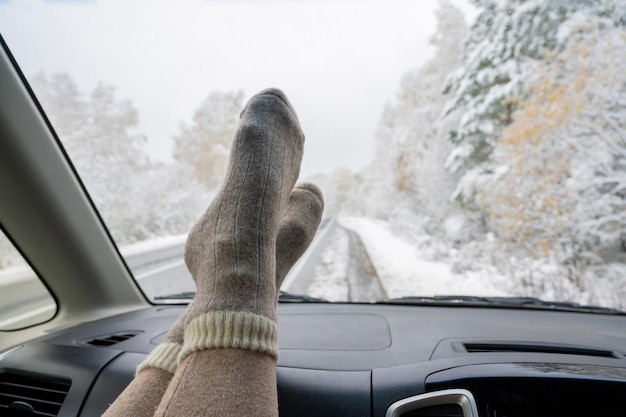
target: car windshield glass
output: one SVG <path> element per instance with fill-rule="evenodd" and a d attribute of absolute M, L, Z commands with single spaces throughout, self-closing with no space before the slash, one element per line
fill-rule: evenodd
<path fill-rule="evenodd" d="M 268 86 L 282 88 L 296 109 L 306 136 L 300 180 L 316 182 L 325 194 L 325 214 L 314 243 L 286 279 L 282 289 L 290 294 L 341 302 L 372 302 L 401 297 L 465 296 L 530 298 L 624 309 L 626 300 L 626 5 L 618 0 L 545 1 L 534 0 L 364 1 L 160 1 L 134 0 L 38 1 L 0 1 L 0 30 L 63 144 L 137 282 L 152 302 L 189 298 L 195 287 L 182 259 L 186 234 L 211 201 L 223 179 L 241 108 L 252 95 Z"/>

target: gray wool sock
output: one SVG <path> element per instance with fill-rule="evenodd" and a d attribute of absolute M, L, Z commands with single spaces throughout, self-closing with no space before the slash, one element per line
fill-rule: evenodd
<path fill-rule="evenodd" d="M 213 202 L 189 234 L 185 251 L 185 261 L 197 284 L 196 296 L 188 308 L 185 326 L 185 341 L 179 360 L 194 351 L 213 348 L 231 347 L 251 350 L 277 357 L 276 301 L 278 289 L 275 281 L 276 265 L 276 242 L 279 222 L 284 215 L 300 169 L 304 139 L 299 122 L 291 105 L 280 90 L 270 89 L 259 93 L 250 100 L 242 112 L 239 128 L 232 146 L 229 166 L 225 182 Z"/>

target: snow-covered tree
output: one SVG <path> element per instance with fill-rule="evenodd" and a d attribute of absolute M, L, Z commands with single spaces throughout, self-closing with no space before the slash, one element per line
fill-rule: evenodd
<path fill-rule="evenodd" d="M 137 184 L 150 167 L 150 162 L 142 148 L 147 138 L 137 132 L 138 120 L 138 113 L 129 100 L 116 100 L 113 87 L 100 84 L 87 96 L 82 95 L 73 81 L 67 74 L 56 74 L 49 78 L 41 73 L 32 80 L 33 88 L 78 172 L 112 232 L 117 240 L 124 241 L 132 238 L 139 213 L 135 213 L 132 207 L 138 197 L 136 191 L 141 187 Z"/>
<path fill-rule="evenodd" d="M 212 189 L 221 183 L 226 170 L 230 147 L 237 128 L 240 113 L 243 107 L 243 90 L 235 92 L 211 92 L 194 114 L 192 124 L 181 123 L 179 134 L 174 137 L 175 144 L 174 155 L 176 160 L 189 164 L 193 169 L 194 175 L 199 182 L 206 185 L 208 189 Z"/>
<path fill-rule="evenodd" d="M 551 259 L 567 267 L 569 276 L 578 286 L 583 272 L 589 266 L 603 261 L 598 255 L 599 250 L 608 245 L 620 245 L 626 223 L 626 86 L 626 30 L 603 17 L 589 17 L 581 13 L 573 17 L 561 30 L 561 36 L 568 36 L 563 50 L 546 57 L 531 79 L 526 100 L 520 101 L 520 109 L 512 114 L 512 123 L 506 127 L 494 150 L 495 174 L 478 189 L 473 190 L 481 206 L 490 216 L 492 229 L 502 240 L 522 245 L 530 256 Z"/>
<path fill-rule="evenodd" d="M 363 214 L 361 210 L 363 198 L 359 198 L 361 185 L 357 175 L 347 168 L 343 167 L 338 167 L 329 175 L 324 184 L 319 184 L 322 188 L 324 195 L 325 204 L 324 211 L 324 216 L 329 217 L 335 217 L 340 214 L 347 215 L 358 215 Z"/>
<path fill-rule="evenodd" d="M 435 55 L 419 69 L 408 73 L 403 79 L 396 109 L 399 113 L 394 134 L 401 147 L 401 152 L 396 158 L 398 169 L 396 175 L 397 188 L 411 194 L 412 205 L 409 210 L 420 213 L 435 223 L 439 223 L 451 212 L 451 196 L 458 180 L 457 175 L 449 173 L 445 167 L 445 162 L 451 150 L 451 145 L 447 139 L 448 133 L 458 121 L 458 114 L 455 113 L 442 117 L 442 110 L 446 101 L 443 91 L 445 80 L 450 71 L 459 65 L 463 41 L 468 33 L 464 17 L 461 11 L 446 1 L 442 1 L 436 13 L 437 27 L 431 42 L 435 49 Z"/>
<path fill-rule="evenodd" d="M 172 163 L 159 163 L 153 165 L 153 169 L 146 172 L 139 185 L 141 187 L 138 191 L 140 199 L 135 200 L 133 213 L 136 213 L 137 225 L 126 225 L 135 229 L 135 235 L 142 238 L 150 237 L 182 234 L 188 232 L 211 202 L 214 193 L 208 192 L 204 186 L 195 180 L 193 171 L 186 164 Z"/>
<path fill-rule="evenodd" d="M 201 196 L 206 194 L 194 180 L 192 172 L 183 168 L 152 162 L 143 148 L 146 138 L 137 132 L 138 113 L 129 100 L 118 100 L 112 87 L 100 83 L 90 95 L 83 95 L 68 74 L 57 74 L 50 77 L 40 74 L 33 78 L 31 85 L 95 204 L 116 241 L 123 244 L 161 235 L 187 232 L 207 204 Z"/>
<path fill-rule="evenodd" d="M 465 46 L 462 65 L 448 78 L 446 89 L 451 98 L 445 111 L 460 109 L 463 113 L 457 128 L 452 131 L 450 137 L 455 147 L 448 160 L 448 166 L 451 170 L 463 173 L 469 172 L 473 179 L 480 181 L 483 174 L 489 175 L 493 174 L 492 153 L 502 129 L 512 122 L 512 114 L 517 107 L 519 100 L 526 98 L 525 84 L 541 61 L 548 55 L 563 48 L 567 38 L 560 29 L 568 21 L 582 15 L 588 18 L 612 16 L 611 25 L 623 25 L 626 12 L 623 2 L 612 0 L 472 0 L 479 12 Z M 459 189 L 458 196 L 466 200 L 472 200 Z"/>

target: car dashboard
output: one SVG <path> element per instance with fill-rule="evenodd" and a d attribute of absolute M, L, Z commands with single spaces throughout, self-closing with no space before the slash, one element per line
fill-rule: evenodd
<path fill-rule="evenodd" d="M 282 303 L 279 307 L 279 356 L 277 367 L 280 416 L 480 416 L 484 417 L 551 416 L 626 416 L 626 316 L 618 315 L 498 308 L 366 304 Z M 164 305 L 146 308 L 66 328 L 55 329 L 44 336 L 0 353 L 0 415 L 71 416 L 99 416 L 133 378 L 137 366 L 158 343 L 185 307 L 180 305 Z"/>

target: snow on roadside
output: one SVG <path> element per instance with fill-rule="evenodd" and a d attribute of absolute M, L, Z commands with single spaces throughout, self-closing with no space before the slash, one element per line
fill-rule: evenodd
<path fill-rule="evenodd" d="M 337 219 L 340 225 L 357 233 L 361 238 L 390 298 L 412 295 L 423 296 L 448 295 L 506 296 L 511 295 L 493 285 L 504 278 L 499 276 L 487 277 L 478 273 L 469 271 L 460 274 L 452 271 L 449 264 L 426 260 L 426 256 L 420 253 L 419 249 L 411 243 L 391 231 L 388 223 L 382 220 L 358 217 L 344 217 Z"/>

